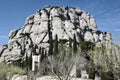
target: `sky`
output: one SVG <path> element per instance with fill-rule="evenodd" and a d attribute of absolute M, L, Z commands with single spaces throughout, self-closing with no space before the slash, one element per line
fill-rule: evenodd
<path fill-rule="evenodd" d="M 90 13 L 92 15 L 93 15 L 96 21 L 98 29 L 102 31 L 106 31 L 111 33 L 112 35 L 112 39 L 119 43 L 120 40 L 120 4 L 120 0 L 0 0 L 0 45 L 6 44 L 7 43 L 9 39 L 8 40 L 8 35 L 11 30 L 17 29 L 21 28 L 24 24 L 27 17 L 33 14 L 38 10 L 43 8 L 48 5 L 57 6 L 62 6 L 60 5 L 69 6 L 75 7 Z M 117 41 L 118 39 L 119 41 Z"/>

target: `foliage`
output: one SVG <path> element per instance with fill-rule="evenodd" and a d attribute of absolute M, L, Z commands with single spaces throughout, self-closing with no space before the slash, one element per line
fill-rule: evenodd
<path fill-rule="evenodd" d="M 7 77 L 12 77 L 12 75 L 17 74 L 24 74 L 26 72 L 20 68 L 16 66 L 4 64 L 0 64 L 0 80 L 6 80 Z"/>
<path fill-rule="evenodd" d="M 54 46 L 54 55 L 58 54 L 58 37 L 56 33 L 55 37 Z"/>
<path fill-rule="evenodd" d="M 96 33 L 98 34 L 101 34 L 102 32 L 98 30 L 97 31 Z"/>
<path fill-rule="evenodd" d="M 32 54 L 27 58 L 26 59 L 26 63 L 27 65 L 26 64 L 27 70 L 31 70 L 32 68 Z"/>
<path fill-rule="evenodd" d="M 80 45 L 80 47 L 83 52 L 88 52 L 86 51 L 93 50 L 95 47 L 95 43 L 89 42 L 91 41 L 81 41 L 79 45 Z"/>
<path fill-rule="evenodd" d="M 72 47 L 72 40 L 73 39 L 69 38 L 69 47 Z"/>
<path fill-rule="evenodd" d="M 49 44 L 49 53 L 48 51 L 49 55 L 53 55 L 53 41 L 52 37 L 50 37 Z"/>
<path fill-rule="evenodd" d="M 107 72 L 101 72 L 101 79 L 103 80 L 117 80 L 115 79 L 114 79 L 114 75 L 113 72 L 109 71 Z"/>
<path fill-rule="evenodd" d="M 76 35 L 74 33 L 73 44 L 73 52 L 76 53 L 77 53 L 77 46 Z"/>
<path fill-rule="evenodd" d="M 62 21 L 65 21 L 66 20 L 65 16 L 61 14 L 61 15 L 58 16 L 60 17 Z"/>
<path fill-rule="evenodd" d="M 68 54 L 67 50 L 63 50 L 59 52 L 61 53 L 57 55 L 57 58 L 55 58 L 51 61 L 50 61 L 53 67 L 53 70 L 51 70 L 51 74 L 57 77 L 58 79 L 59 80 L 70 80 L 68 78 L 70 75 L 74 65 L 75 65 L 78 60 L 79 56 L 74 56 L 76 55 L 69 56 L 69 52 Z M 66 49 L 65 47 L 64 49 Z"/>
<path fill-rule="evenodd" d="M 77 67 L 85 65 L 84 66 L 83 70 L 84 69 L 88 72 L 89 76 L 90 79 L 94 79 L 96 74 L 102 78 L 102 80 L 115 80 L 119 79 L 120 71 L 119 72 L 120 66 L 115 67 L 116 64 L 113 63 L 119 63 L 114 61 L 118 61 L 117 58 L 118 53 L 115 53 L 120 51 L 116 51 L 116 49 L 114 46 L 112 49 L 108 47 L 104 44 L 96 44 L 92 42 L 88 41 L 81 41 L 79 44 L 77 43 L 75 35 L 74 36 L 73 41 L 71 38 L 69 41 L 69 45 L 70 46 L 66 46 L 65 43 L 68 42 L 67 40 L 63 41 L 59 40 L 61 41 L 58 42 L 57 34 L 54 41 L 51 38 L 49 49 L 49 53 L 47 53 L 51 55 L 49 55 L 44 57 L 45 54 L 43 50 L 41 53 L 41 59 L 40 70 L 40 74 L 45 75 L 51 75 L 51 74 L 55 76 L 60 80 L 68 80 L 68 76 L 69 76 L 71 71 L 73 67 L 73 66 L 77 64 Z M 79 77 L 81 77 L 80 70 L 82 70 L 82 68 L 76 68 L 77 72 L 76 76 Z M 83 55 L 80 54 L 85 54 L 85 56 Z M 52 54 L 50 52 L 51 50 Z M 115 55 L 112 54 L 114 53 Z M 86 60 L 83 60 L 84 59 Z"/>
<path fill-rule="evenodd" d="M 42 48 L 41 51 L 41 57 L 40 61 L 42 62 L 45 57 L 44 50 L 44 48 Z"/>

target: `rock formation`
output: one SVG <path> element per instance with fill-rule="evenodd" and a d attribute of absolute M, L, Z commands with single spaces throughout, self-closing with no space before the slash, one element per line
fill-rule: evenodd
<path fill-rule="evenodd" d="M 74 45 L 76 49 L 79 48 L 79 49 L 82 47 L 78 47 L 73 43 L 80 43 L 85 42 L 85 50 L 83 48 L 83 52 L 82 51 L 79 55 L 83 54 L 81 59 L 78 55 L 81 60 L 79 60 L 79 65 L 81 70 L 87 67 L 91 67 L 89 64 L 93 67 L 89 69 L 91 70 L 98 68 L 97 70 L 102 73 L 108 72 L 112 70 L 114 75 L 119 79 L 120 78 L 119 74 L 120 74 L 119 70 L 120 68 L 119 62 L 120 64 L 120 47 L 116 46 L 117 45 L 112 44 L 112 41 L 111 34 L 107 32 L 103 32 L 98 30 L 97 27 L 94 17 L 92 16 L 87 12 L 83 11 L 78 8 L 59 6 L 61 7 L 53 6 L 48 6 L 43 9 L 38 10 L 35 14 L 32 15 L 27 18 L 24 25 L 19 29 L 10 31 L 8 44 L 0 46 L 0 63 L 4 62 L 11 63 L 15 61 L 20 60 L 22 61 L 31 57 L 31 54 L 36 54 L 40 53 L 39 49 L 43 49 L 46 51 L 41 52 L 40 57 L 40 59 L 46 55 L 50 55 L 48 53 L 44 53 L 48 50 L 51 50 L 50 46 L 51 46 L 52 41 L 56 41 L 60 43 L 60 42 L 65 41 L 65 45 L 61 47 L 57 45 L 60 49 L 58 50 L 64 53 L 66 49 L 66 53 L 70 53 L 69 55 L 74 54 L 72 53 L 76 51 L 70 49 L 72 49 Z M 42 63 L 42 67 L 46 67 L 44 66 L 47 65 L 48 69 L 51 69 L 51 64 L 48 65 L 49 59 L 52 56 L 47 56 L 46 63 Z M 91 46 L 92 46 L 92 42 L 95 44 L 95 49 L 90 51 L 86 49 Z M 97 80 L 103 79 L 104 78 L 100 78 L 100 74 L 98 72 L 95 76 L 95 78 Z M 75 65 L 76 69 L 71 70 L 71 74 L 72 72 L 73 76 L 76 71 L 77 67 Z M 72 48 L 70 46 L 68 49 L 68 46 L 71 40 L 73 41 Z M 83 75 L 88 73 L 83 71 Z M 56 58 L 51 61 L 59 60 Z M 53 64 L 52 68 L 53 70 L 55 69 Z M 91 45 L 87 44 L 86 42 L 91 43 Z M 103 71 L 100 71 L 100 66 Z M 32 61 L 36 62 L 36 59 Z M 68 62 L 70 60 L 67 60 L 67 64 Z M 103 80 L 108 80 L 107 78 Z M 57 36 L 57 41 L 56 38 L 56 34 Z M 57 49 L 59 48 L 56 48 L 53 50 Z M 57 52 L 56 50 L 54 53 Z M 111 74 L 107 74 L 110 75 L 111 77 Z M 86 48 L 86 44 L 87 46 L 87 48 Z M 57 54 L 53 55 L 56 56 L 56 55 Z M 33 63 L 30 61 L 29 61 L 29 62 Z M 62 49 L 65 48 L 64 50 Z M 20 79 L 22 78 L 17 78 Z"/>
<path fill-rule="evenodd" d="M 1 63 L 3 61 L 8 62 L 17 60 L 21 58 L 25 58 L 22 56 L 29 55 L 32 53 L 32 48 L 30 47 L 36 45 L 39 47 L 43 47 L 47 49 L 49 47 L 49 43 L 50 38 L 55 39 L 55 35 L 57 34 L 58 36 L 58 40 L 69 40 L 69 38 L 73 39 L 74 33 L 76 36 L 77 42 L 84 41 L 89 41 L 99 43 L 105 43 L 106 41 L 111 42 L 111 37 L 109 34 L 102 32 L 97 29 L 97 26 L 94 17 L 92 16 L 87 12 L 83 11 L 78 8 L 68 7 L 61 6 L 61 7 L 52 6 L 48 6 L 43 9 L 38 10 L 36 13 L 27 18 L 24 25 L 19 29 L 10 31 L 9 36 L 9 40 L 7 45 L 2 45 L 4 46 L 0 47 L 0 59 Z"/>

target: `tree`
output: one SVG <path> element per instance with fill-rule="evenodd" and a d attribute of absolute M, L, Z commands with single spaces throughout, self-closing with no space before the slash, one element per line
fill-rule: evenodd
<path fill-rule="evenodd" d="M 89 41 L 81 41 L 79 45 L 80 45 L 81 50 L 86 53 L 87 51 L 92 50 L 95 48 L 95 44 Z"/>
<path fill-rule="evenodd" d="M 54 55 L 56 56 L 58 53 L 58 37 L 56 33 L 55 37 L 54 46 Z"/>
<path fill-rule="evenodd" d="M 73 39 L 69 38 L 69 46 L 71 49 L 72 45 L 72 40 Z"/>
<path fill-rule="evenodd" d="M 77 46 L 76 35 L 74 33 L 73 44 L 73 52 L 76 53 L 77 53 Z"/>
<path fill-rule="evenodd" d="M 52 35 L 49 40 L 49 52 L 48 50 L 49 55 L 53 55 L 53 42 Z"/>
<path fill-rule="evenodd" d="M 43 47 L 41 53 L 41 57 L 40 61 L 42 62 L 45 57 L 44 50 L 44 49 Z"/>
<path fill-rule="evenodd" d="M 53 75 L 59 80 L 73 80 L 71 78 L 75 77 L 76 76 L 80 77 L 81 71 L 81 69 L 86 69 L 87 67 L 88 62 L 87 61 L 83 56 L 80 56 L 79 51 L 79 49 L 77 53 L 72 55 L 73 56 L 69 56 L 69 51 L 67 49 L 69 49 L 64 47 L 65 51 L 66 49 L 65 53 L 64 57 L 60 57 L 63 56 L 61 54 L 65 52 L 62 50 L 60 50 L 58 56 L 59 54 L 59 58 L 58 58 L 54 60 L 50 61 L 53 67 L 53 70 L 50 71 L 53 71 L 49 74 L 53 76 Z M 77 72 L 76 74 L 76 70 L 80 70 Z"/>
<path fill-rule="evenodd" d="M 28 62 L 25 64 L 28 64 L 28 69 L 31 70 L 32 68 L 32 55 L 31 53 L 27 60 L 26 62 Z"/>

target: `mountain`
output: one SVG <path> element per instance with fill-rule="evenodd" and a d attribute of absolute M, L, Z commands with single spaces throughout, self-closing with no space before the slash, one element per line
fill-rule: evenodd
<path fill-rule="evenodd" d="M 19 29 L 10 31 L 8 44 L 2 45 L 0 48 L 0 63 L 4 62 L 11 63 L 21 60 L 23 61 L 31 57 L 31 55 L 37 54 L 41 53 L 41 60 L 43 60 L 43 57 L 48 57 L 52 55 L 57 55 L 53 53 L 62 53 L 64 55 L 60 56 L 67 55 L 63 53 L 76 53 L 77 52 L 75 50 L 79 49 L 77 53 L 81 54 L 85 54 L 81 57 L 81 64 L 85 64 L 82 61 L 88 62 L 85 60 L 88 60 L 91 66 L 90 70 L 94 68 L 98 72 L 105 75 L 109 75 L 114 74 L 114 78 L 116 75 L 118 79 L 119 75 L 120 74 L 118 70 L 120 69 L 119 62 L 120 64 L 120 47 L 112 43 L 111 33 L 107 32 L 103 32 L 97 29 L 97 26 L 94 17 L 87 12 L 84 11 L 78 8 L 71 7 L 57 6 L 48 6 L 44 8 L 39 10 L 34 14 L 33 14 L 27 18 L 24 25 Z M 95 45 L 94 50 L 92 47 L 94 43 Z M 105 72 L 109 72 L 112 74 L 108 74 Z M 107 79 L 101 79 L 104 80 L 109 80 Z M 70 44 L 71 42 L 72 40 L 72 44 Z M 115 72 L 111 73 L 111 71 Z M 76 42 L 77 46 L 75 44 Z"/>
<path fill-rule="evenodd" d="M 7 45 L 3 45 L 0 49 L 1 60 L 0 61 L 13 61 L 19 59 L 21 55 L 27 53 L 27 55 L 29 55 L 31 54 L 31 50 L 30 46 L 37 45 L 40 47 L 48 48 L 50 39 L 51 38 L 55 39 L 55 35 L 57 34 L 59 42 L 61 40 L 67 40 L 67 41 L 71 38 L 72 40 L 75 33 L 77 42 L 84 41 L 89 41 L 99 43 L 97 42 L 104 43 L 107 41 L 111 42 L 111 34 L 106 32 L 102 32 L 97 29 L 97 26 L 94 17 L 92 16 L 87 12 L 83 11 L 78 8 L 69 7 L 59 6 L 61 7 L 52 6 L 48 6 L 43 9 L 38 10 L 36 13 L 27 18 L 24 25 L 19 29 L 10 31 L 9 36 L 9 40 Z M 14 58 L 11 57 L 14 55 Z"/>

